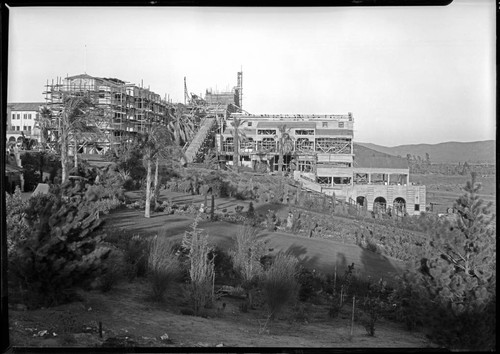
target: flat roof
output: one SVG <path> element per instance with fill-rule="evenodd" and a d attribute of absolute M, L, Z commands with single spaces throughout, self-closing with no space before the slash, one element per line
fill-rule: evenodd
<path fill-rule="evenodd" d="M 312 122 L 299 122 L 294 121 L 290 122 L 272 121 L 271 122 L 267 121 L 262 121 L 257 123 L 257 128 L 276 128 L 281 125 L 285 125 L 287 129 L 296 128 L 308 128 L 313 129 L 316 127 L 316 123 Z"/>
<path fill-rule="evenodd" d="M 8 103 L 6 107 L 12 111 L 39 111 L 40 106 L 42 106 L 46 103 L 42 102 L 24 102 L 20 103 Z"/>
<path fill-rule="evenodd" d="M 353 121 L 353 116 L 348 114 L 338 115 L 340 114 L 261 114 L 239 113 L 233 113 L 230 115 L 244 119 L 252 119 L 275 120 L 300 121 L 317 120 L 317 121 L 326 120 L 340 120 Z M 231 119 L 231 117 L 228 118 Z"/>
<path fill-rule="evenodd" d="M 342 136 L 352 136 L 353 134 L 353 130 L 349 129 L 316 129 L 315 135 L 322 135 L 337 136 L 341 135 Z"/>

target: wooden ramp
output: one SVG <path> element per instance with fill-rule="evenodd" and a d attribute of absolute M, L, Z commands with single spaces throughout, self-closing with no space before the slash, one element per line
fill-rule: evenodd
<path fill-rule="evenodd" d="M 186 163 L 192 163 L 194 160 L 200 148 L 207 137 L 211 129 L 215 123 L 215 118 L 206 118 L 202 120 L 202 121 L 199 129 L 192 141 L 190 143 L 185 152 L 186 159 L 187 159 Z"/>

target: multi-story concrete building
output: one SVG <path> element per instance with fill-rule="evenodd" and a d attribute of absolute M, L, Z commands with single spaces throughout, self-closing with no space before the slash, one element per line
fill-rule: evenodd
<path fill-rule="evenodd" d="M 172 105 L 148 88 L 129 83 L 115 78 L 103 78 L 95 77 L 84 74 L 63 78 L 57 78 L 55 82 L 47 83 L 45 92 L 46 98 L 46 105 L 51 109 L 55 117 L 62 110 L 64 97 L 69 96 L 79 96 L 88 95 L 97 108 L 101 109 L 102 115 L 96 124 L 102 134 L 82 135 L 79 140 L 78 152 L 92 154 L 103 154 L 112 144 L 117 144 L 135 134 L 147 132 L 152 124 L 166 124 L 168 119 L 166 113 L 168 109 L 173 109 Z"/>
<path fill-rule="evenodd" d="M 335 196 L 370 210 L 383 211 L 406 212 L 410 214 L 417 214 L 425 209 L 425 186 L 414 186 L 409 183 L 409 167 L 404 159 L 376 152 L 353 143 L 353 115 L 349 113 L 345 115 L 264 115 L 233 113 L 227 119 L 223 130 L 216 138 L 217 148 L 222 159 L 233 165 L 234 150 L 234 129 L 231 123 L 236 120 L 241 121 L 239 130 L 240 139 L 238 152 L 241 164 L 253 168 L 257 165 L 266 164 L 268 171 L 278 171 L 280 150 L 284 153 L 283 170 L 293 172 L 294 178 L 302 183 L 304 188 Z"/>
<path fill-rule="evenodd" d="M 37 121 L 39 114 L 39 110 L 43 103 L 44 102 L 33 102 L 29 103 L 7 103 L 7 132 L 6 137 L 8 143 L 20 143 L 23 135 L 26 138 L 35 140 L 40 143 L 40 129 L 38 128 Z"/>

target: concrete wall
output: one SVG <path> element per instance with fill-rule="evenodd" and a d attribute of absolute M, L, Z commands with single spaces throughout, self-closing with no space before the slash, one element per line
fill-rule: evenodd
<path fill-rule="evenodd" d="M 399 185 L 355 185 L 344 188 L 345 192 L 346 200 L 352 199 L 352 200 L 356 201 L 357 197 L 362 196 L 366 198 L 368 210 L 373 210 L 374 202 L 377 197 L 385 198 L 387 207 L 393 208 L 393 203 L 396 198 L 403 198 L 406 203 L 406 211 L 411 215 L 418 215 L 421 211 L 425 211 L 426 204 L 426 190 L 425 186 L 415 186 L 411 185 L 407 186 Z M 419 210 L 415 211 L 415 205 L 419 204 Z"/>

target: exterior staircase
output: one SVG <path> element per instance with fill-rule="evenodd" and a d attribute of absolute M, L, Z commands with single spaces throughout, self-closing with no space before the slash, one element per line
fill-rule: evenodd
<path fill-rule="evenodd" d="M 204 118 L 201 122 L 200 127 L 192 141 L 190 142 L 185 151 L 186 162 L 191 163 L 195 160 L 196 155 L 216 121 L 215 118 Z"/>

